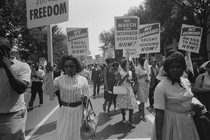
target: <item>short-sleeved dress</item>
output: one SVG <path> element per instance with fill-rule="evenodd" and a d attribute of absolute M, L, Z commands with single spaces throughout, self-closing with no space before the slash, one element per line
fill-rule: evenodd
<path fill-rule="evenodd" d="M 172 84 L 172 80 L 171 82 L 168 78 L 166 78 L 158 84 L 155 90 L 154 97 L 154 106 L 156 109 L 160 109 L 165 111 L 164 115 L 164 119 L 162 131 L 162 140 L 199 140 L 199 137 L 192 117 L 190 114 L 191 107 L 191 103 L 193 96 L 193 95 L 190 88 L 190 82 L 185 78 L 181 78 L 181 83 L 182 87 L 177 83 Z M 152 140 L 156 140 L 156 137 L 155 126 L 154 124 L 153 131 Z"/>
<path fill-rule="evenodd" d="M 61 106 L 59 110 L 56 130 L 56 134 L 55 139 L 58 140 L 79 140 L 81 139 L 80 132 L 81 125 L 83 114 L 83 107 L 84 106 L 80 105 L 76 107 L 73 107 Z M 81 97 L 85 95 L 89 96 L 90 91 L 87 79 L 84 77 L 77 74 L 75 76 L 71 77 L 67 75 L 63 75 L 58 77 L 54 79 L 54 86 L 55 90 L 60 90 L 60 95 L 61 101 L 68 102 L 66 103 L 71 103 L 81 101 Z"/>
<path fill-rule="evenodd" d="M 127 94 L 119 94 L 117 97 L 116 101 L 118 108 L 123 109 L 134 109 L 138 107 L 135 97 L 133 90 L 130 83 L 128 83 L 125 79 L 124 82 L 123 81 L 122 86 L 126 86 L 127 90 Z M 128 73 L 122 70 L 120 72 L 121 77 L 123 78 L 123 77 Z M 133 72 L 129 71 L 129 79 L 133 78 L 132 77 L 132 73 Z"/>
<path fill-rule="evenodd" d="M 149 94 L 149 87 L 150 83 L 148 81 L 149 77 L 148 75 L 140 78 L 138 77 L 141 75 L 147 74 L 146 70 L 144 70 L 139 66 L 138 66 L 135 71 L 136 71 L 136 72 L 138 79 L 138 83 L 139 85 L 137 91 L 137 100 L 140 100 L 140 102 L 145 103 L 147 102 Z"/>

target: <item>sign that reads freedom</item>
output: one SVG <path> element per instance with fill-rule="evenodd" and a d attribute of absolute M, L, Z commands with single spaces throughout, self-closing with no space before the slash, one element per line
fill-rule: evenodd
<path fill-rule="evenodd" d="M 139 28 L 139 47 L 138 52 L 139 54 L 148 53 L 153 53 L 160 52 L 160 24 L 158 23 L 154 23 L 152 24 L 148 24 L 140 25 Z"/>
<path fill-rule="evenodd" d="M 179 49 L 191 52 L 198 53 L 199 53 L 201 40 L 202 32 L 203 29 L 200 27 L 198 27 L 190 25 L 183 24 L 182 27 L 180 37 L 179 45 Z"/>
<path fill-rule="evenodd" d="M 138 32 L 139 18 L 134 16 L 131 16 L 127 17 L 115 17 L 115 49 L 131 49 L 138 48 L 139 44 L 138 37 Z"/>
<path fill-rule="evenodd" d="M 88 32 L 88 28 L 67 28 L 68 44 L 68 53 L 71 55 L 78 56 L 85 55 L 85 56 L 89 55 L 89 49 Z"/>
<path fill-rule="evenodd" d="M 27 16 L 28 28 L 32 28 L 42 26 L 59 23 L 62 22 L 68 21 L 68 20 L 69 7 L 68 0 L 26 0 L 27 8 Z"/>

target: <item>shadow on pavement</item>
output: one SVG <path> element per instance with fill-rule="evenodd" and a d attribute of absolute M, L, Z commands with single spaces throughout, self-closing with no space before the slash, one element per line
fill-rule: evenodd
<path fill-rule="evenodd" d="M 110 124 L 102 130 L 101 131 L 96 133 L 96 137 L 91 139 L 94 140 L 102 139 L 100 140 L 107 139 L 111 136 L 118 134 L 118 135 L 121 134 L 121 135 L 116 138 L 121 139 L 123 139 L 124 138 L 132 132 L 132 129 L 134 132 L 134 129 L 127 124 L 125 124 L 120 121 L 121 122 L 118 122 L 114 124 Z M 119 129 L 120 128 L 122 129 Z"/>
<path fill-rule="evenodd" d="M 57 121 L 53 121 L 53 122 L 43 125 L 33 134 L 33 139 L 34 139 L 41 136 L 42 135 L 49 133 L 56 129 L 56 127 Z M 29 132 L 33 130 L 28 130 L 25 132 L 27 136 L 28 133 L 31 133 Z"/>
<path fill-rule="evenodd" d="M 98 122 L 97 126 L 102 126 L 103 125 L 112 119 L 111 117 L 110 119 L 110 117 L 107 113 L 101 112 L 98 114 Z"/>
<path fill-rule="evenodd" d="M 133 123 L 136 125 L 138 125 L 141 121 L 139 112 L 135 112 L 133 115 Z"/>

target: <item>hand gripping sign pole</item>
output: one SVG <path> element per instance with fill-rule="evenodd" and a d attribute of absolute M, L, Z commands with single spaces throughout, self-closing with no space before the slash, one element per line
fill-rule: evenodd
<path fill-rule="evenodd" d="M 69 0 L 64 0 L 42 1 L 30 0 L 26 0 L 27 16 L 28 29 L 29 28 L 31 28 L 43 26 L 47 26 L 47 33 L 48 53 L 48 62 L 50 62 L 52 66 L 53 64 L 53 58 L 52 39 L 52 31 L 51 24 L 55 24 L 63 22 L 68 21 L 69 17 L 69 3 L 68 5 Z M 43 92 L 50 96 L 50 100 L 53 100 L 54 98 L 53 79 L 53 72 L 47 72 L 44 78 L 43 87 Z"/>

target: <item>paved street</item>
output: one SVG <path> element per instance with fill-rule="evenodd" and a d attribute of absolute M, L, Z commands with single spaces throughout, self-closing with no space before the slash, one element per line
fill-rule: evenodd
<path fill-rule="evenodd" d="M 134 112 L 133 119 L 136 126 L 136 127 L 137 128 L 133 129 L 127 124 L 125 124 L 121 123 L 121 115 L 120 110 L 115 111 L 117 112 L 112 111 L 110 116 L 102 111 L 103 97 L 103 93 L 102 95 L 103 86 L 100 93 L 95 99 L 91 98 L 94 108 L 95 112 L 97 112 L 99 117 L 98 126 L 96 136 L 95 138 L 83 138 L 86 139 L 98 140 L 109 139 L 115 139 L 138 140 L 149 140 L 151 136 L 154 119 L 154 114 L 150 114 L 154 111 L 151 111 L 147 109 L 146 112 L 146 116 L 147 122 L 144 122 L 139 119 L 139 114 L 137 108 Z M 32 111 L 28 112 L 28 117 L 26 125 L 26 139 L 29 140 L 52 140 L 54 137 L 56 126 L 56 119 L 58 111 L 58 107 L 59 109 L 57 98 L 54 99 L 56 100 L 50 101 L 48 96 L 44 94 L 44 103 L 43 107 L 36 107 L 37 104 L 38 106 L 38 95 L 36 98 L 36 102 L 34 103 L 35 107 Z M 30 98 L 30 92 L 26 92 L 25 97 L 26 103 L 28 103 Z M 126 116 L 128 119 L 128 113 L 127 111 L 127 116 Z M 91 85 L 91 89 L 92 91 L 92 87 Z M 112 105 L 111 110 L 113 107 Z"/>

